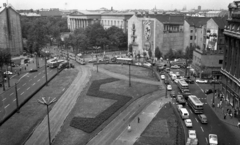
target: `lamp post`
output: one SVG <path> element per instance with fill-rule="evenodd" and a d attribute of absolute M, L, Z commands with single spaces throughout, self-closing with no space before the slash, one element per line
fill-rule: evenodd
<path fill-rule="evenodd" d="M 129 61 L 129 87 L 131 87 L 131 66 L 130 68 L 131 64 L 131 61 Z"/>
<path fill-rule="evenodd" d="M 56 98 L 51 99 L 49 96 L 47 100 L 46 101 L 45 97 L 42 97 L 42 99 L 38 99 L 38 101 L 39 103 L 44 105 L 47 106 L 47 111 L 48 123 L 48 127 L 49 141 L 49 145 L 51 145 L 51 137 L 50 126 L 49 111 L 49 105 L 50 105 L 57 101 Z"/>
<path fill-rule="evenodd" d="M 214 76 L 213 79 L 213 94 L 212 107 L 215 107 L 215 80 L 216 80 Z"/>
<path fill-rule="evenodd" d="M 167 98 L 167 83 L 166 86 L 166 93 L 165 96 L 166 94 L 165 98 Z"/>
<path fill-rule="evenodd" d="M 97 73 L 98 71 L 98 64 L 99 60 L 98 59 L 98 55 L 96 59 L 97 63 Z"/>
<path fill-rule="evenodd" d="M 46 55 L 45 58 L 45 74 L 46 82 L 46 86 L 48 85 L 47 81 L 48 83 L 47 72 L 47 67 L 46 63 L 47 59 L 46 61 Z"/>

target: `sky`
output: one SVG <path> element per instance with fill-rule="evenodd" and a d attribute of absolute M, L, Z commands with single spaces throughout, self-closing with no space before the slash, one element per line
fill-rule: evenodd
<path fill-rule="evenodd" d="M 33 10 L 45 8 L 46 9 L 52 8 L 67 9 L 89 10 L 99 9 L 100 8 L 104 7 L 108 9 L 112 7 L 117 10 L 132 9 L 151 9 L 155 7 L 158 9 L 168 10 L 181 9 L 185 6 L 186 6 L 187 10 L 194 9 L 192 8 L 198 9 L 196 8 L 201 5 L 202 9 L 227 9 L 229 3 L 233 2 L 235 0 L 0 0 L 0 4 L 2 7 L 2 4 L 7 2 L 11 4 L 15 9 L 35 9 Z"/>

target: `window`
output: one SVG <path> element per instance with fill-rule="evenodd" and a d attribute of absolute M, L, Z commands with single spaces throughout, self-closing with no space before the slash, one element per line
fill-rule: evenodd
<path fill-rule="evenodd" d="M 190 30 L 191 33 L 193 33 L 193 30 Z"/>
<path fill-rule="evenodd" d="M 219 60 L 219 64 L 222 64 L 223 62 L 223 60 Z"/>
<path fill-rule="evenodd" d="M 193 38 L 193 36 L 190 36 L 190 40 L 194 39 Z"/>
<path fill-rule="evenodd" d="M 195 38 L 196 41 L 196 36 L 194 36 Z"/>
<path fill-rule="evenodd" d="M 190 47 L 192 47 L 192 43 L 190 43 Z"/>

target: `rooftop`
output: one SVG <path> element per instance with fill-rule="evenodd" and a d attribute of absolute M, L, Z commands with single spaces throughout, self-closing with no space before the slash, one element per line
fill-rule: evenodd
<path fill-rule="evenodd" d="M 186 17 L 186 21 L 188 22 L 190 26 L 199 27 L 203 27 L 201 26 L 206 25 L 207 21 L 212 18 L 208 17 Z"/>

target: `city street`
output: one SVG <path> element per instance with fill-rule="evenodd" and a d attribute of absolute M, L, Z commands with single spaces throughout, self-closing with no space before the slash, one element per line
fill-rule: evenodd
<path fill-rule="evenodd" d="M 22 104 L 25 100 L 29 98 L 29 96 L 37 90 L 40 86 L 44 84 L 46 80 L 45 75 L 45 68 L 43 67 L 41 67 L 37 72 L 27 73 L 20 78 L 18 83 L 17 84 L 17 88 L 18 100 L 19 104 Z M 7 117 L 10 114 L 15 110 L 17 106 L 16 103 L 16 96 L 15 87 L 13 86 L 1 94 L 0 107 L 0 121 Z M 47 70 L 48 78 L 49 79 L 54 76 L 57 72 L 57 69 L 49 69 Z"/>
<path fill-rule="evenodd" d="M 208 124 L 201 124 L 197 118 L 197 114 L 193 113 L 192 111 L 187 105 L 183 107 L 186 107 L 190 114 L 190 119 L 192 120 L 193 126 L 193 127 L 186 130 L 196 130 L 197 134 L 197 137 L 199 141 L 199 145 L 204 145 L 208 144 L 208 135 L 211 134 L 217 134 L 218 136 L 218 140 L 220 144 L 230 145 L 234 145 L 239 143 L 239 139 L 238 138 L 234 138 L 234 136 L 232 133 L 221 120 L 219 120 L 215 113 L 213 111 L 210 107 L 211 104 L 207 104 L 206 96 L 203 92 L 203 89 L 199 86 L 210 85 L 208 84 L 200 84 L 193 83 L 195 84 L 189 84 L 189 87 L 190 91 L 192 94 L 197 96 L 204 104 L 204 114 L 207 116 Z M 179 90 L 176 84 L 171 81 L 171 84 L 173 88 L 176 92 L 179 92 Z"/>

